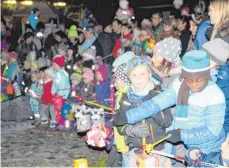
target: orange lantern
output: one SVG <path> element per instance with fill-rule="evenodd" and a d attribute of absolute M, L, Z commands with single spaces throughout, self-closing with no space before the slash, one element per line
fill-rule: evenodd
<path fill-rule="evenodd" d="M 10 85 L 6 87 L 6 91 L 8 95 L 12 95 L 14 93 L 14 89 L 12 85 Z"/>

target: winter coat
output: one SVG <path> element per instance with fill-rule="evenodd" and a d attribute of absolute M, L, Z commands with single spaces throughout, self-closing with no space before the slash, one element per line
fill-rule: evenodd
<path fill-rule="evenodd" d="M 160 38 L 161 33 L 163 30 L 163 25 L 161 22 L 158 26 L 154 27 L 155 26 L 152 27 L 153 31 L 153 34 L 157 42 L 161 40 L 161 36 Z"/>
<path fill-rule="evenodd" d="M 103 102 L 99 102 L 99 104 L 109 107 L 111 106 L 110 103 L 110 101 L 103 101 L 105 99 L 110 99 L 110 80 L 105 80 L 107 81 L 101 82 L 100 83 L 95 85 L 96 99 L 96 100 L 101 101 Z"/>
<path fill-rule="evenodd" d="M 217 84 L 223 92 L 226 99 L 226 107 L 225 118 L 224 125 L 225 135 L 226 133 L 226 136 L 229 131 L 229 64 L 225 64 L 225 65 L 220 66 L 218 70 L 217 78 L 217 82 L 216 82 Z"/>
<path fill-rule="evenodd" d="M 104 54 L 102 46 L 98 40 L 97 38 L 94 43 L 92 45 L 96 47 L 96 56 L 99 56 L 104 57 Z"/>
<path fill-rule="evenodd" d="M 5 74 L 5 77 L 11 81 L 13 81 L 15 76 L 19 70 L 19 68 L 16 60 L 15 62 L 11 63 L 8 68 Z"/>
<path fill-rule="evenodd" d="M 19 64 L 23 64 L 23 63 L 26 59 L 27 53 L 28 55 L 31 51 L 35 51 L 36 55 L 36 59 L 40 57 L 41 55 L 36 46 L 34 43 L 28 44 L 24 41 L 23 43 L 22 41 L 21 45 L 20 43 L 17 49 L 18 57 Z"/>
<path fill-rule="evenodd" d="M 151 124 L 153 128 L 153 135 L 155 142 L 156 142 L 166 136 L 166 133 L 165 128 L 167 128 L 172 124 L 173 118 L 170 109 L 167 109 L 160 113 L 159 113 L 152 117 L 146 119 L 146 123 L 149 125 Z M 160 92 L 152 90 L 151 90 L 148 95 L 144 96 L 138 103 L 134 104 L 130 101 L 127 94 L 125 94 L 120 103 L 120 108 L 117 112 L 124 113 L 130 109 L 134 108 L 138 106 L 143 102 L 148 100 L 156 96 Z M 128 137 L 125 132 L 122 125 L 121 127 L 117 127 L 120 134 L 122 135 L 126 135 L 126 143 L 129 147 L 130 150 L 134 148 L 137 148 L 142 145 L 142 138 L 132 137 Z M 165 142 L 161 143 L 154 148 L 156 150 L 160 150 L 164 149 L 164 146 Z M 150 136 L 146 138 L 146 142 L 147 144 L 151 144 L 154 143 L 152 136 Z"/>
<path fill-rule="evenodd" d="M 106 33 L 105 32 L 101 33 L 98 37 L 98 40 L 102 47 L 104 56 L 106 56 L 112 53 L 113 46 L 112 41 L 112 34 L 110 33 Z"/>
<path fill-rule="evenodd" d="M 36 97 L 41 97 L 41 95 L 43 91 L 43 86 L 39 84 L 39 82 L 37 81 L 33 83 L 32 82 L 31 89 L 29 90 L 33 91 L 34 91 L 34 93 L 38 96 Z M 30 103 L 33 114 L 34 112 L 35 114 L 39 112 L 39 107 L 38 109 L 39 105 L 39 100 L 31 95 L 30 96 Z"/>
<path fill-rule="evenodd" d="M 48 82 L 43 85 L 43 93 L 41 99 L 42 104 L 53 104 L 52 96 L 51 92 L 53 81 L 52 80 Z"/>
<path fill-rule="evenodd" d="M 180 38 L 182 46 L 182 49 L 180 57 L 181 55 L 181 59 L 182 58 L 184 54 L 185 54 L 189 44 L 191 37 L 191 32 L 188 30 L 183 30 L 181 33 Z"/>
<path fill-rule="evenodd" d="M 217 85 L 213 82 L 209 81 L 207 86 L 202 92 L 194 93 L 189 96 L 188 107 L 188 112 L 187 116 L 182 117 L 182 111 L 177 111 L 182 106 L 176 105 L 176 112 L 173 127 L 174 125 L 174 129 L 182 128 L 181 135 L 181 139 L 188 148 L 200 148 L 204 154 L 208 154 L 212 152 L 216 152 L 220 151 L 221 144 L 225 138 L 223 127 L 226 107 L 225 98 L 223 93 Z M 164 109 L 172 106 L 176 104 L 177 98 L 181 83 L 178 77 L 168 89 L 152 99 L 143 103 L 142 105 L 132 110 L 128 110 L 126 113 L 127 121 L 129 123 L 135 123 L 152 116 Z"/>
<path fill-rule="evenodd" d="M 92 95 L 94 91 L 94 87 L 93 84 L 88 84 L 90 85 L 86 84 L 82 84 L 84 85 L 80 88 L 80 94 L 83 98 L 85 100 L 92 100 Z"/>
<path fill-rule="evenodd" d="M 58 71 L 54 73 L 53 85 L 52 86 L 51 92 L 52 94 L 56 94 L 63 97 L 65 99 L 67 99 L 70 92 L 70 84 L 69 77 L 66 71 L 63 68 Z"/>
<path fill-rule="evenodd" d="M 132 39 L 132 35 L 130 34 L 126 34 L 128 35 L 124 35 L 122 40 L 121 38 L 120 38 L 116 40 L 115 45 L 113 49 L 112 53 L 115 58 L 118 57 L 118 53 L 121 48 L 122 51 L 125 47 L 125 44 L 122 44 L 128 41 L 131 41 Z"/>
<path fill-rule="evenodd" d="M 194 49 L 199 50 L 202 46 L 202 45 L 208 41 L 210 40 L 207 37 L 206 33 L 207 29 L 211 27 L 212 26 L 210 20 L 205 20 L 207 21 L 202 22 L 198 27 L 196 31 L 195 39 L 194 44 Z"/>

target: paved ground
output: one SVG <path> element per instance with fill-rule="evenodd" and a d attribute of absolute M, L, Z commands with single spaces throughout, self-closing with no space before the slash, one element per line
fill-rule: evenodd
<path fill-rule="evenodd" d="M 38 129 L 31 125 L 29 120 L 25 122 L 1 122 L 1 167 L 5 166 L 10 167 L 72 167 L 72 161 L 77 158 L 84 157 L 88 160 L 90 166 L 97 162 L 107 155 L 106 152 L 88 148 L 84 141 L 82 136 L 77 135 L 76 132 L 66 133 L 68 132 L 59 132 L 49 131 L 42 129 Z"/>

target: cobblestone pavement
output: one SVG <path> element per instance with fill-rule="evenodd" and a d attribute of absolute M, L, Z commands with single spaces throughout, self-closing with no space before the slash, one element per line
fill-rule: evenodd
<path fill-rule="evenodd" d="M 102 159 L 107 155 L 106 150 L 97 150 L 89 148 L 85 143 L 84 139 L 75 132 L 65 132 L 51 131 L 44 129 L 38 129 L 31 125 L 30 120 L 25 122 L 1 122 L 1 167 L 7 166 L 8 167 L 68 167 L 72 167 L 72 161 L 79 158 L 83 157 L 88 160 L 90 166 Z"/>

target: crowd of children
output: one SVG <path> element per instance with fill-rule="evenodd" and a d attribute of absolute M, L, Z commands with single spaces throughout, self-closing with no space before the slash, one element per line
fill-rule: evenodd
<path fill-rule="evenodd" d="M 144 18 L 139 27 L 136 20 L 132 17 L 134 13 L 127 0 L 120 0 L 120 6 L 112 23 L 104 27 L 104 31 L 100 25 L 88 16 L 84 18 L 83 23 L 73 23 L 67 31 L 54 27 L 45 27 L 39 20 L 40 11 L 35 7 L 29 17 L 27 28 L 22 40 L 15 46 L 14 41 L 10 40 L 13 33 L 7 33 L 12 31 L 2 16 L 1 21 L 1 101 L 7 100 L 7 94 L 12 96 L 8 86 L 14 87 L 15 96 L 28 95 L 31 108 L 31 119 L 36 120 L 32 124 L 47 127 L 53 130 L 73 130 L 76 123 L 75 119 L 66 117 L 63 111 L 70 111 L 69 103 L 76 104 L 90 102 L 105 109 L 104 120 L 106 126 L 112 123 L 112 132 L 109 126 L 109 139 L 112 146 L 107 163 L 107 167 L 135 167 L 140 165 L 138 158 L 146 149 L 147 144 L 155 144 L 154 150 L 164 153 L 177 155 L 186 159 L 186 164 L 180 163 L 164 155 L 154 154 L 149 155 L 152 162 L 150 167 L 158 167 L 186 166 L 202 167 L 202 162 L 213 164 L 229 167 L 229 66 L 227 62 L 229 58 L 229 0 L 211 0 L 209 8 L 209 17 L 206 13 L 207 6 L 205 2 L 201 1 L 193 7 L 183 4 L 183 0 L 174 0 L 174 6 L 168 18 L 164 18 L 160 12 L 153 13 L 151 20 Z M 36 33 L 43 33 L 43 38 L 37 38 Z M 74 121 L 69 128 L 69 120 Z M 22 88 L 16 91 L 16 86 Z M 116 93 L 112 91 L 114 85 Z"/>

